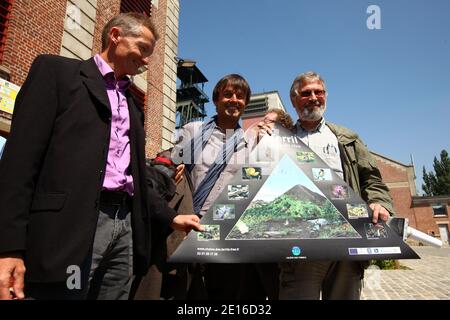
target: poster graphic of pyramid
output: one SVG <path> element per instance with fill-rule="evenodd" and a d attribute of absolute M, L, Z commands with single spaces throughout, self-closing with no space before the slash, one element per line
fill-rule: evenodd
<path fill-rule="evenodd" d="M 204 228 L 204 232 L 190 232 L 170 257 L 168 262 L 181 263 L 189 262 L 210 263 L 256 263 L 279 262 L 302 260 L 357 260 L 384 259 L 417 259 L 417 255 L 404 241 L 399 232 L 400 228 L 392 229 L 389 224 L 381 221 L 374 225 L 372 221 L 372 211 L 365 201 L 335 172 L 312 150 L 290 131 L 280 127 L 276 133 L 264 137 L 251 151 L 248 158 L 234 164 L 233 175 L 222 187 L 221 191 L 200 221 Z"/>
<path fill-rule="evenodd" d="M 256 195 L 226 238 L 226 240 L 240 240 L 287 239 L 314 239 L 349 238 L 362 238 L 336 208 L 291 159 L 288 155 L 284 155 Z"/>

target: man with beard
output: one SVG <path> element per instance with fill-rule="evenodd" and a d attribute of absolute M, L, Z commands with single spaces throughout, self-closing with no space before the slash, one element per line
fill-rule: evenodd
<path fill-rule="evenodd" d="M 294 130 L 298 137 L 306 144 L 319 156 L 365 200 L 373 211 L 372 223 L 377 224 L 378 219 L 385 221 L 394 213 L 388 188 L 382 181 L 380 173 L 376 166 L 376 162 L 357 134 L 346 128 L 331 123 L 322 118 L 326 108 L 327 93 L 324 80 L 316 72 L 306 72 L 295 79 L 291 87 L 290 94 L 291 101 L 298 114 L 299 118 Z M 319 299 L 321 293 L 322 299 L 350 299 L 355 300 L 360 298 L 361 282 L 367 262 L 353 261 L 313 261 L 309 262 L 295 262 L 281 263 L 280 288 L 280 299 Z"/>

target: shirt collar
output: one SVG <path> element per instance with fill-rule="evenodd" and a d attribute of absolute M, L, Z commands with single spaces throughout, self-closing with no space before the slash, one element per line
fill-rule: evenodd
<path fill-rule="evenodd" d="M 323 116 L 321 120 L 315 129 L 308 132 L 321 132 L 325 124 L 325 118 L 324 120 Z M 299 119 L 296 124 L 297 131 L 301 131 L 305 132 L 308 130 L 306 130 L 301 126 L 300 119 Z"/>
<path fill-rule="evenodd" d="M 239 122 L 238 121 L 236 128 L 233 130 L 241 130 L 243 131 L 243 135 L 242 135 L 245 146 L 246 148 L 248 145 L 248 143 L 249 141 L 245 134 L 245 133 L 242 128 Z M 216 115 L 212 117 L 212 118 L 216 124 L 215 130 L 218 130 L 221 134 L 225 135 L 227 133 L 223 129 L 217 126 L 217 115 Z"/>
<path fill-rule="evenodd" d="M 104 79 L 108 89 L 117 87 L 122 90 L 125 91 L 131 84 L 130 78 L 126 76 L 117 81 L 115 77 L 113 69 L 109 65 L 99 54 L 94 55 L 94 60 L 98 68 Z"/>

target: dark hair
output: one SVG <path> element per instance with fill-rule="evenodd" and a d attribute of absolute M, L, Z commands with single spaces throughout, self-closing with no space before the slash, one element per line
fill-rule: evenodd
<path fill-rule="evenodd" d="M 249 85 L 247 81 L 241 76 L 237 74 L 230 74 L 225 76 L 221 79 L 219 81 L 214 88 L 213 93 L 213 101 L 214 103 L 218 100 L 219 96 L 219 94 L 225 87 L 229 85 L 233 87 L 234 88 L 239 89 L 245 92 L 246 96 L 246 99 L 245 104 L 247 105 L 249 102 L 251 95 L 251 90 Z"/>
<path fill-rule="evenodd" d="M 124 36 L 140 36 L 142 32 L 140 28 L 141 26 L 145 27 L 150 30 L 156 40 L 160 39 L 154 24 L 148 17 L 143 14 L 135 12 L 129 12 L 120 14 L 112 18 L 104 27 L 102 31 L 102 51 L 108 47 L 110 39 L 109 38 L 109 33 L 112 27 L 116 27 L 120 28 Z"/>

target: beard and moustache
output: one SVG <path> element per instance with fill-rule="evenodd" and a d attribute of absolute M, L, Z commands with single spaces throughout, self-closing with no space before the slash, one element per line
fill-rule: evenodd
<path fill-rule="evenodd" d="M 326 104 L 321 105 L 317 100 L 316 102 L 310 103 L 304 106 L 303 111 L 299 112 L 299 116 L 300 120 L 307 121 L 317 121 L 321 119 L 326 109 Z M 320 106 L 317 109 L 316 106 Z"/>

